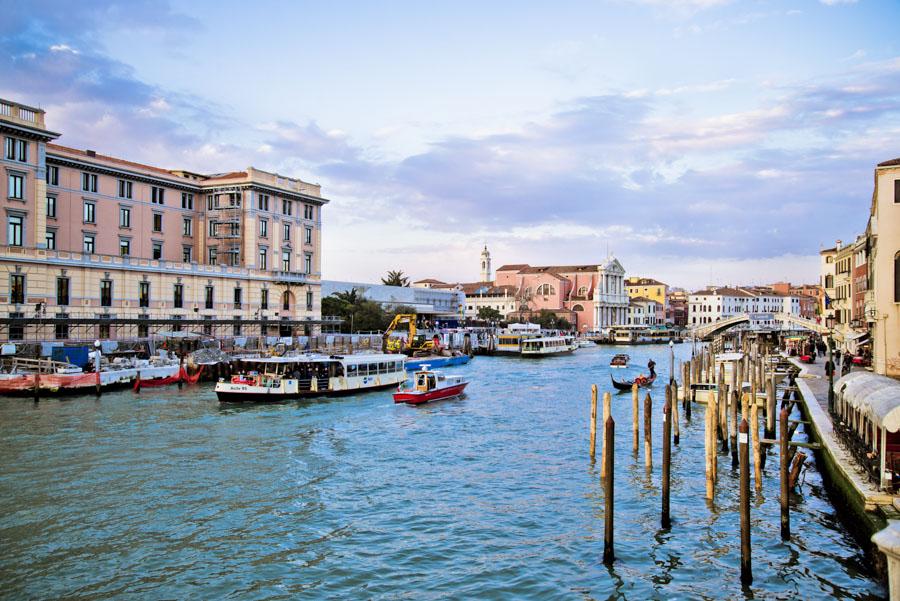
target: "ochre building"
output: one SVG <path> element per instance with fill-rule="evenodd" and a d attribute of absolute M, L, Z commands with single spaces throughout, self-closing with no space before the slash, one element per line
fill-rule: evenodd
<path fill-rule="evenodd" d="M 270 335 L 308 334 L 278 323 L 320 319 L 320 288 L 322 209 L 327 202 L 318 185 L 256 169 L 210 174 L 160 168 L 51 143 L 60 135 L 46 129 L 44 111 L 0 99 L 0 133 L 3 139 L 3 218 L 6 222 L 5 243 L 0 250 L 0 264 L 7 275 L 0 278 L 0 316 L 28 319 L 26 326 L 8 325 L 0 331 L 0 339 L 69 339 L 71 331 L 57 319 L 139 319 L 204 320 L 212 325 L 190 328 L 210 332 L 216 320 L 273 320 L 261 330 Z M 91 337 L 121 338 L 127 333 L 101 323 Z M 50 331 L 35 328 L 42 318 L 57 321 Z M 139 326 L 129 333 L 146 337 L 148 328 Z M 236 321 L 228 334 L 241 335 L 241 324 Z"/>

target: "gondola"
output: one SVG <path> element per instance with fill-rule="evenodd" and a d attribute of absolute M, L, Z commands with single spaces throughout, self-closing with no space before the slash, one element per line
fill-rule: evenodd
<path fill-rule="evenodd" d="M 634 380 L 617 381 L 612 375 L 610 375 L 613 386 L 618 390 L 623 391 L 631 390 L 634 383 Z M 639 387 L 651 387 L 656 378 L 656 373 L 652 371 L 651 372 L 650 376 L 645 378 L 642 382 L 638 383 Z"/>

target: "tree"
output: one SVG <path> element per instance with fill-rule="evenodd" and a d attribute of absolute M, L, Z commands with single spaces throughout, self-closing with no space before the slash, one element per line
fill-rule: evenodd
<path fill-rule="evenodd" d="M 571 323 L 563 317 L 558 317 L 552 310 L 542 309 L 538 315 L 534 319 L 535 323 L 538 323 L 542 328 L 549 329 L 553 329 L 568 330 L 572 328 Z"/>
<path fill-rule="evenodd" d="M 388 270 L 386 278 L 382 278 L 383 285 L 402 287 L 409 287 L 409 279 L 403 274 L 402 270 Z"/>
<path fill-rule="evenodd" d="M 335 292 L 332 296 L 339 300 L 344 302 L 350 305 L 356 305 L 362 298 L 359 294 L 357 288 L 351 288 L 351 290 L 342 292 Z"/>
<path fill-rule="evenodd" d="M 503 317 L 499 310 L 491 307 L 480 307 L 477 312 L 477 318 L 484 321 L 501 321 Z"/>

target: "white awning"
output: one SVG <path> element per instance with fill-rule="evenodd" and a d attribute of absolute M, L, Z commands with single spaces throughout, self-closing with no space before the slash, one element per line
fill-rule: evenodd
<path fill-rule="evenodd" d="M 868 330 L 863 332 L 850 332 L 845 336 L 845 340 L 850 341 L 854 341 L 864 337 L 868 336 Z"/>
<path fill-rule="evenodd" d="M 900 431 L 900 382 L 890 378 L 868 372 L 857 371 L 847 374 L 835 383 L 835 391 L 841 401 L 849 405 L 861 413 L 878 426 L 886 428 L 890 432 L 895 433 Z"/>

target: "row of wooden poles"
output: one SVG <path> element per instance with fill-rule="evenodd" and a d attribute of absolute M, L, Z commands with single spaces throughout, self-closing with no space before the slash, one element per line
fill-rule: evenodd
<path fill-rule="evenodd" d="M 744 584 L 752 583 L 749 504 L 750 490 L 750 450 L 752 445 L 755 489 L 758 493 L 762 488 L 762 473 L 768 448 L 778 442 L 780 449 L 780 474 L 781 536 L 784 541 L 790 538 L 789 494 L 796 484 L 806 455 L 790 448 L 802 443 L 794 443 L 790 441 L 799 423 L 789 421 L 792 404 L 798 401 L 798 393 L 791 375 L 789 386 L 785 388 L 779 419 L 779 440 L 774 440 L 775 396 L 775 378 L 767 378 L 758 354 L 754 351 L 749 358 L 745 372 L 734 374 L 730 385 L 725 382 L 724 365 L 720 365 L 716 392 L 710 391 L 705 416 L 706 498 L 714 501 L 718 476 L 718 449 L 726 453 L 732 448 L 732 467 L 739 468 L 740 476 L 741 579 Z M 604 564 L 611 564 L 614 560 L 614 454 L 615 422 L 611 414 L 611 395 L 607 391 L 603 396 L 603 437 L 600 474 L 604 484 L 605 503 Z M 663 407 L 661 525 L 665 529 L 671 528 L 670 497 L 671 462 L 671 444 L 679 445 L 680 437 L 676 379 L 672 378 L 665 388 L 665 403 Z M 692 403 L 691 382 L 711 382 L 715 357 L 711 350 L 705 349 L 683 365 L 682 374 L 684 387 L 683 406 L 686 420 L 690 420 Z M 643 441 L 645 465 L 648 471 L 652 469 L 652 398 L 648 392 L 643 401 Z M 640 445 L 640 423 L 639 389 L 636 384 L 632 386 L 633 452 L 637 455 Z M 591 398 L 590 451 L 591 462 L 595 460 L 597 429 L 598 389 L 593 384 Z M 758 382 L 766 382 L 765 439 L 759 438 L 759 419 L 756 391 Z M 737 382 L 742 382 L 742 373 L 752 374 L 750 399 L 738 393 Z M 737 363 L 737 371 L 741 372 L 742 361 Z"/>

